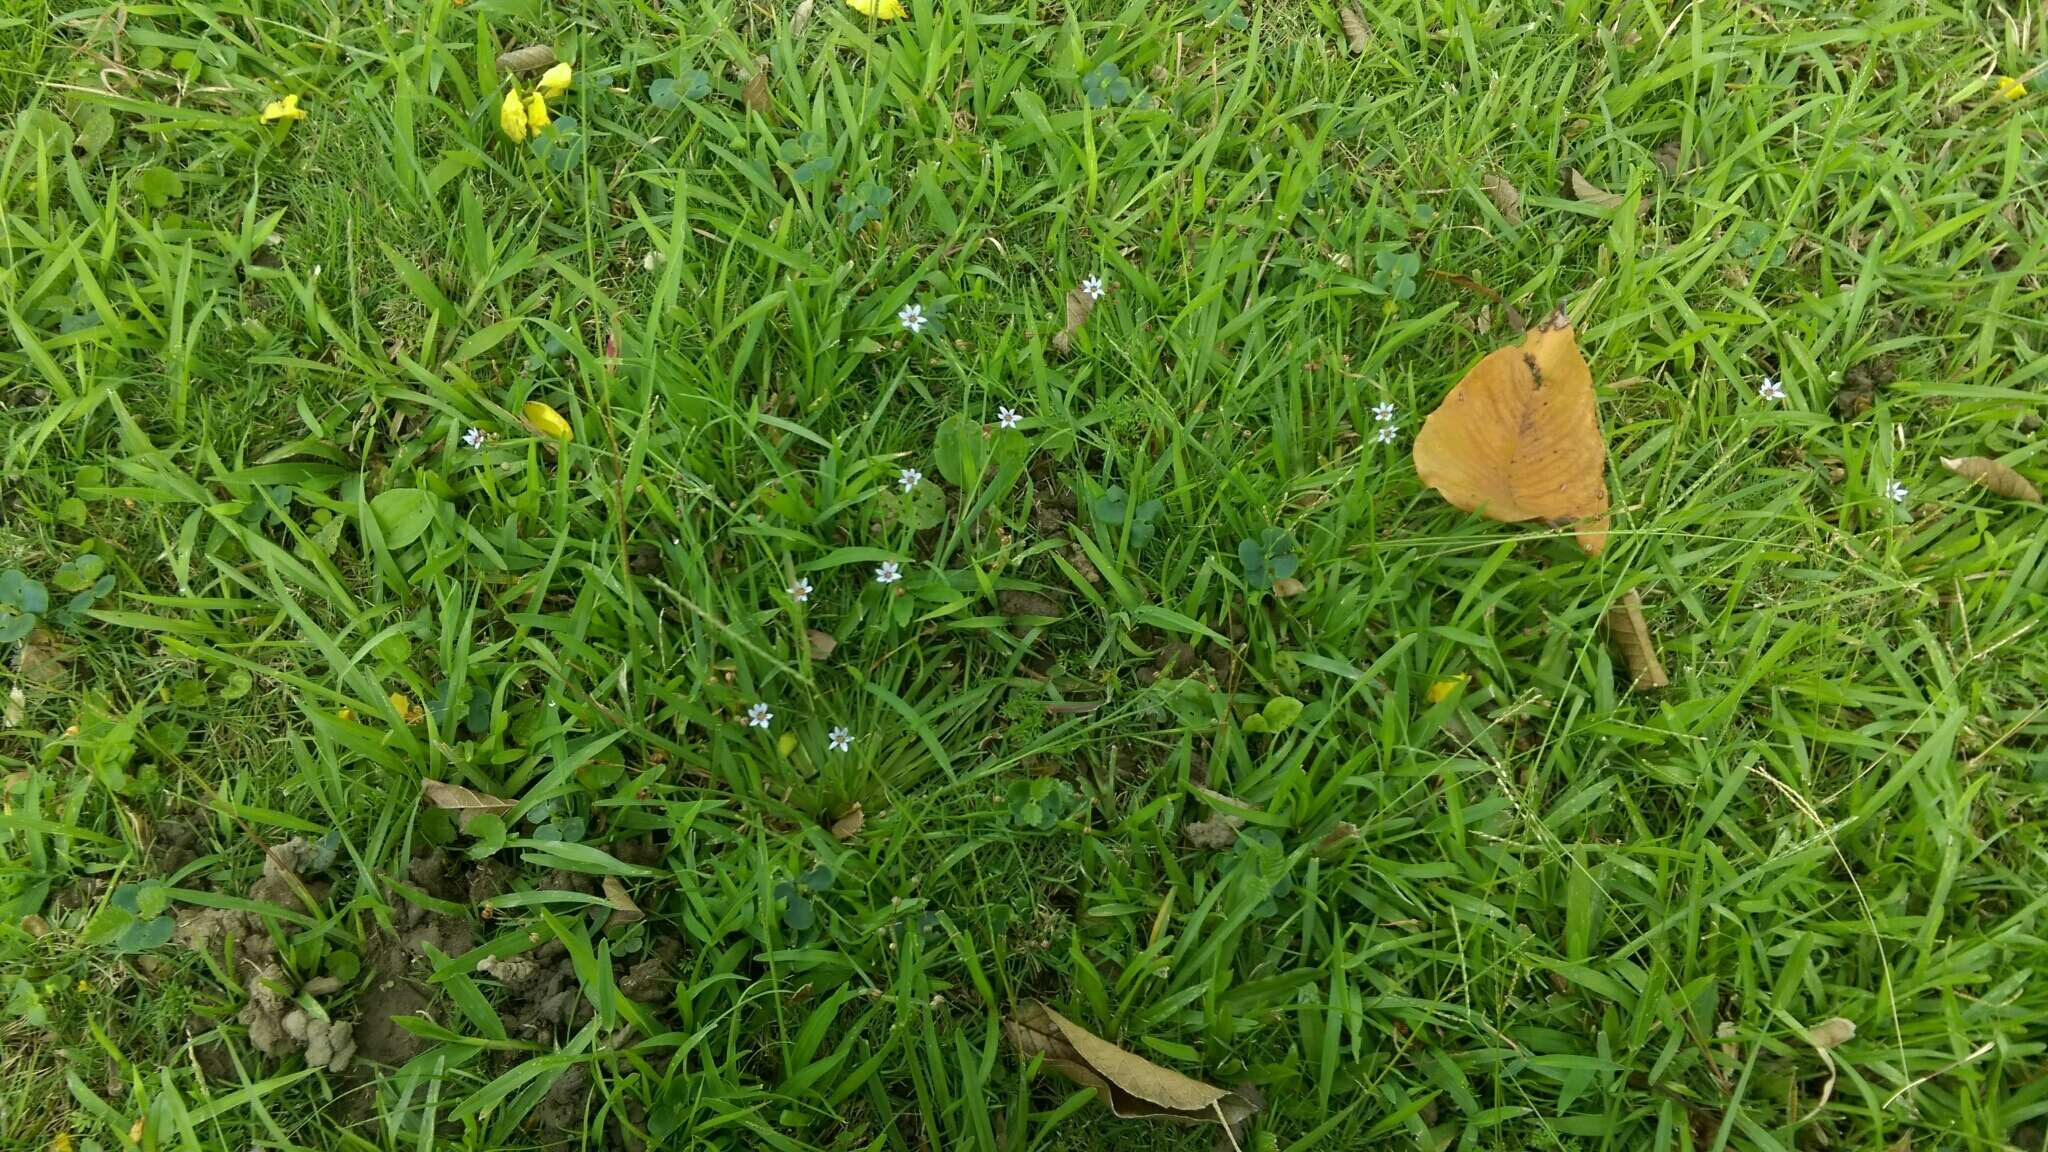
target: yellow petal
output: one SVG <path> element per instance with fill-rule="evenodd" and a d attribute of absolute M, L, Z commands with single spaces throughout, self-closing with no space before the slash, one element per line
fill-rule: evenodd
<path fill-rule="evenodd" d="M 544 99 L 553 100 L 561 96 L 570 86 L 573 80 L 573 68 L 568 62 L 560 62 L 546 70 L 537 82 L 536 90 Z"/>
<path fill-rule="evenodd" d="M 526 103 L 526 116 L 530 134 L 536 135 L 551 122 L 545 100 L 538 91 L 528 97 Z"/>
<path fill-rule="evenodd" d="M 550 405 L 540 401 L 527 401 L 522 408 L 522 414 L 526 422 L 533 430 L 541 435 L 564 441 L 573 441 L 573 431 L 566 419 Z"/>
<path fill-rule="evenodd" d="M 1999 76 L 1996 81 L 1997 93 L 2001 98 L 2010 101 L 2021 99 L 2027 94 L 2027 89 L 2024 83 L 2018 78 L 2006 76 Z"/>
<path fill-rule="evenodd" d="M 505 135 L 515 142 L 523 142 L 529 136 L 527 108 L 516 87 L 507 93 L 500 107 L 500 126 Z"/>
<path fill-rule="evenodd" d="M 282 120 L 288 121 L 306 119 L 307 113 L 298 106 L 300 97 L 296 94 L 288 94 L 280 99 L 270 102 L 261 112 L 261 123 L 272 123 Z"/>
<path fill-rule="evenodd" d="M 337 711 L 337 717 L 344 722 L 352 723 L 355 719 L 355 715 L 351 708 L 343 707 Z"/>
<path fill-rule="evenodd" d="M 1433 704 L 1442 702 L 1462 687 L 1468 678 L 1462 674 L 1438 680 L 1431 684 L 1426 694 L 1429 702 Z"/>
<path fill-rule="evenodd" d="M 410 724 L 421 718 L 422 713 L 404 693 L 398 692 L 392 692 L 388 698 L 388 702 L 393 710 L 400 718 L 403 723 Z"/>
<path fill-rule="evenodd" d="M 909 14 L 900 0 L 846 0 L 848 6 L 864 15 L 884 20 L 895 20 L 904 18 Z"/>

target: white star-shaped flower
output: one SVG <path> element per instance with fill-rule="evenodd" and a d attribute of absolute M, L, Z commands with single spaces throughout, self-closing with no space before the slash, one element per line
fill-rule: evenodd
<path fill-rule="evenodd" d="M 917 304 L 907 304 L 897 314 L 901 327 L 915 335 L 920 333 L 928 322 L 921 305 Z"/>
<path fill-rule="evenodd" d="M 807 579 L 799 577 L 792 582 L 787 590 L 792 599 L 799 603 L 807 602 L 809 596 L 813 589 L 812 584 Z"/>
<path fill-rule="evenodd" d="M 849 752 L 854 738 L 845 727 L 834 727 L 828 734 L 830 751 L 845 753 Z"/>
<path fill-rule="evenodd" d="M 469 449 L 480 449 L 486 441 L 486 435 L 480 428 L 470 427 L 463 436 L 463 442 Z"/>
<path fill-rule="evenodd" d="M 1373 406 L 1372 413 L 1376 421 L 1382 424 L 1390 424 L 1394 421 L 1396 412 L 1395 405 L 1390 402 L 1381 402 Z"/>
<path fill-rule="evenodd" d="M 1080 285 L 1081 290 L 1091 301 L 1100 299 L 1106 292 L 1104 282 L 1099 275 L 1091 275 L 1083 280 Z"/>
<path fill-rule="evenodd" d="M 1397 426 L 1390 424 L 1382 424 L 1377 429 L 1375 438 L 1378 443 L 1385 444 L 1393 444 L 1398 440 L 1399 432 Z"/>
<path fill-rule="evenodd" d="M 1017 428 L 1021 422 L 1021 414 L 1015 410 L 1007 407 L 999 407 L 998 414 L 998 424 L 1000 429 L 1009 430 Z"/>
<path fill-rule="evenodd" d="M 875 571 L 875 582 L 886 585 L 895 583 L 901 579 L 901 575 L 898 563 L 894 561 L 883 561 Z"/>
<path fill-rule="evenodd" d="M 900 471 L 898 480 L 901 491 L 906 494 L 913 490 L 923 479 L 922 473 L 914 468 L 907 468 Z"/>
<path fill-rule="evenodd" d="M 1908 490 L 1897 478 L 1887 481 L 1884 492 L 1886 497 L 1896 504 L 1904 504 L 1908 498 Z"/>
<path fill-rule="evenodd" d="M 1767 375 L 1763 380 L 1757 392 L 1762 400 L 1770 402 L 1776 402 L 1783 401 L 1786 397 L 1786 393 L 1782 383 L 1775 378 Z"/>
<path fill-rule="evenodd" d="M 766 730 L 773 718 L 773 714 L 766 702 L 757 702 L 748 709 L 746 722 L 749 726 Z"/>

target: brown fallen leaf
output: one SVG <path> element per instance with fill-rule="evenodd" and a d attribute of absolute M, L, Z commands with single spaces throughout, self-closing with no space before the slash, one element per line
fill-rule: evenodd
<path fill-rule="evenodd" d="M 423 798 L 435 808 L 455 812 L 461 829 L 466 830 L 469 824 L 476 816 L 484 814 L 503 815 L 515 807 L 516 802 L 440 781 L 428 779 L 422 781 Z"/>
<path fill-rule="evenodd" d="M 1370 44 L 1370 31 L 1361 12 L 1354 6 L 1346 6 L 1340 9 L 1340 21 L 1344 31 L 1350 51 L 1356 55 L 1362 55 L 1367 52 Z"/>
<path fill-rule="evenodd" d="M 862 804 L 855 802 L 831 823 L 829 830 L 834 839 L 843 843 L 849 841 L 861 831 L 865 822 L 865 816 Z"/>
<path fill-rule="evenodd" d="M 1204 819 L 1183 824 L 1182 837 L 1194 848 L 1211 851 L 1223 851 L 1234 845 L 1246 820 L 1232 811 L 1232 807 L 1251 807 L 1242 802 L 1200 785 L 1192 787 L 1210 802 L 1213 810 Z"/>
<path fill-rule="evenodd" d="M 1835 1017 L 1807 1029 L 1806 1038 L 1823 1061 L 1828 1073 L 1817 1102 L 1800 1123 L 1816 1115 L 1827 1105 L 1837 1081 L 1838 1071 L 1830 1051 L 1855 1037 L 1856 1027 L 1854 1022 L 1842 1017 Z"/>
<path fill-rule="evenodd" d="M 1568 170 L 1568 191 L 1573 199 L 1606 210 L 1619 209 L 1627 201 L 1624 196 L 1610 192 L 1592 183 L 1574 167 Z M 1647 200 L 1639 200 L 1636 213 L 1639 218 L 1646 215 L 1649 207 Z"/>
<path fill-rule="evenodd" d="M 1289 577 L 1284 577 L 1273 580 L 1271 590 L 1275 598 L 1288 599 L 1301 595 L 1305 590 L 1305 586 L 1300 580 Z"/>
<path fill-rule="evenodd" d="M 1036 1000 L 1023 1002 L 1003 1027 L 1012 1044 L 1023 1057 L 1042 1056 L 1048 1065 L 1084 1087 L 1092 1088 L 1113 1114 L 1121 1118 L 1158 1118 L 1190 1123 L 1215 1123 L 1230 1127 L 1257 1110 L 1257 1106 L 1238 1093 L 1207 1084 L 1151 1062 L 1106 1041 Z"/>
<path fill-rule="evenodd" d="M 606 923 L 607 928 L 644 919 L 646 914 L 636 903 L 621 880 L 614 876 L 605 876 L 602 880 L 602 890 L 605 900 L 614 910 Z"/>
<path fill-rule="evenodd" d="M 1315 854 L 1320 857 L 1328 857 L 1334 855 L 1358 838 L 1359 830 L 1356 825 L 1347 821 L 1341 821 L 1319 840 L 1314 850 Z"/>
<path fill-rule="evenodd" d="M 1065 300 L 1065 326 L 1052 337 L 1052 344 L 1058 353 L 1065 355 L 1071 351 L 1072 341 L 1091 316 L 1096 300 L 1078 286 L 1068 293 Z"/>
<path fill-rule="evenodd" d="M 1576 525 L 1576 540 L 1587 554 L 1599 554 L 1607 540 L 1609 498 L 1605 481 L 1606 446 L 1600 431 L 1590 370 L 1579 353 L 1570 321 L 1561 310 L 1539 327 L 1529 329 L 1520 345 L 1495 350 L 1473 367 L 1425 420 L 1414 440 L 1412 454 L 1419 478 L 1455 506 L 1508 524 L 1533 520 Z"/>
<path fill-rule="evenodd" d="M 830 633 L 817 629 L 810 629 L 806 632 L 811 658 L 815 661 L 822 661 L 828 659 L 836 649 L 838 642 Z"/>
<path fill-rule="evenodd" d="M 1510 225 L 1518 225 L 1521 219 L 1519 213 L 1521 194 L 1514 184 L 1502 175 L 1490 173 L 1482 178 L 1482 186 L 1493 203 Z"/>
<path fill-rule="evenodd" d="M 1640 596 L 1635 589 L 1631 589 L 1608 610 L 1606 623 L 1610 636 L 1621 652 L 1632 676 L 1632 687 L 1639 690 L 1658 690 L 1668 687 L 1669 679 L 1656 653 L 1654 641 L 1641 608 Z"/>
<path fill-rule="evenodd" d="M 557 63 L 557 56 L 553 48 L 547 45 L 532 45 L 506 51 L 496 58 L 496 65 L 502 71 L 517 73 L 543 71 Z"/>
<path fill-rule="evenodd" d="M 1965 478 L 2001 497 L 2036 504 L 2042 503 L 2042 495 L 2038 488 L 2010 466 L 1988 457 L 1973 456 L 1958 458 L 1941 458 L 1941 463 L 1948 471 Z"/>
<path fill-rule="evenodd" d="M 755 57 L 753 74 L 746 82 L 742 90 L 742 100 L 747 108 L 766 117 L 772 113 L 773 107 L 768 80 L 768 61 L 766 57 Z"/>

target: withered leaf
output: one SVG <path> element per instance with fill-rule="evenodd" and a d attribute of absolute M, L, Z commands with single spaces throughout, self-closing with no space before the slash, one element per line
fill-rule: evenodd
<path fill-rule="evenodd" d="M 1191 847 L 1217 852 L 1230 848 L 1237 841 L 1239 831 L 1246 823 L 1245 819 L 1232 811 L 1232 807 L 1247 808 L 1252 806 L 1200 785 L 1193 785 L 1194 789 L 1210 802 L 1213 810 L 1205 819 L 1186 823 L 1182 829 L 1183 837 Z"/>
<path fill-rule="evenodd" d="M 1354 6 L 1346 6 L 1340 9 L 1340 19 L 1350 51 L 1356 55 L 1362 55 L 1368 50 L 1370 42 L 1370 31 L 1361 12 Z"/>
<path fill-rule="evenodd" d="M 1522 197 L 1515 185 L 1502 175 L 1490 173 L 1483 177 L 1482 186 L 1498 210 L 1510 225 L 1518 225 L 1521 219 L 1519 212 Z"/>
<path fill-rule="evenodd" d="M 746 82 L 742 90 L 742 100 L 747 108 L 764 116 L 769 115 L 773 109 L 768 80 L 768 60 L 764 57 L 756 57 L 753 75 Z"/>
<path fill-rule="evenodd" d="M 1533 520 L 1574 525 L 1579 546 L 1589 554 L 1599 554 L 1607 541 L 1609 499 L 1605 479 L 1606 446 L 1599 428 L 1591 372 L 1578 350 L 1570 320 L 1561 312 L 1526 333 L 1521 345 L 1497 349 L 1478 362 L 1425 420 L 1414 440 L 1412 454 L 1419 478 L 1455 506 L 1508 524 Z"/>
<path fill-rule="evenodd" d="M 1333 855 L 1358 838 L 1359 830 L 1355 824 L 1347 821 L 1341 821 L 1319 840 L 1314 850 L 1319 857 L 1327 857 Z"/>
<path fill-rule="evenodd" d="M 1830 1051 L 1855 1037 L 1856 1027 L 1853 1021 L 1836 1016 L 1807 1029 L 1807 1040 L 1813 1047 L 1827 1069 L 1827 1078 L 1823 1085 L 1817 1102 L 1804 1119 L 1809 1119 L 1818 1114 L 1829 1102 L 1839 1074 Z"/>
<path fill-rule="evenodd" d="M 517 73 L 543 71 L 557 63 L 557 57 L 553 47 L 546 45 L 532 45 L 506 51 L 496 58 L 497 67 L 502 71 Z"/>
<path fill-rule="evenodd" d="M 1048 1065 L 1084 1087 L 1092 1088 L 1113 1114 L 1121 1118 L 1159 1118 L 1182 1122 L 1233 1125 L 1257 1110 L 1257 1106 L 1238 1093 L 1210 1085 L 1162 1067 L 1098 1037 L 1038 1001 L 1024 1001 L 1003 1027 L 1012 1044 L 1022 1057 L 1042 1056 Z"/>
<path fill-rule="evenodd" d="M 829 831 L 836 840 L 843 843 L 850 840 L 863 829 L 865 821 L 865 816 L 862 804 L 856 801 L 831 823 Z"/>
<path fill-rule="evenodd" d="M 800 40 L 812 17 L 814 10 L 814 0 L 803 0 L 793 12 L 790 22 L 790 37 L 792 41 Z"/>
<path fill-rule="evenodd" d="M 2042 503 L 2042 495 L 2038 488 L 2010 466 L 1991 458 L 1979 456 L 1957 458 L 1941 458 L 1941 462 L 1948 471 L 1965 478 L 2001 497 L 2036 504 Z"/>
<path fill-rule="evenodd" d="M 1284 577 L 1272 580 L 1271 592 L 1278 598 L 1287 599 L 1301 595 L 1305 590 L 1305 585 L 1298 579 L 1290 577 Z"/>
<path fill-rule="evenodd" d="M 809 629 L 806 634 L 811 657 L 814 661 L 822 661 L 829 658 L 837 648 L 838 642 L 834 636 L 827 632 L 817 629 Z"/>
<path fill-rule="evenodd" d="M 1057 352 L 1063 355 L 1070 353 L 1073 340 L 1092 314 L 1096 301 L 1090 294 L 1077 287 L 1069 291 L 1065 300 L 1065 326 L 1053 336 L 1052 343 Z"/>
<path fill-rule="evenodd" d="M 424 799 L 435 808 L 456 812 L 459 827 L 466 830 L 472 819 L 483 814 L 503 815 L 515 807 L 516 802 L 436 780 L 422 780 L 422 791 Z"/>
<path fill-rule="evenodd" d="M 1610 192 L 1594 184 L 1575 168 L 1568 170 L 1568 191 L 1573 199 L 1606 210 L 1618 209 L 1625 204 L 1626 198 L 1622 195 Z M 1649 207 L 1647 200 L 1641 200 L 1637 206 L 1637 214 L 1639 218 L 1646 215 Z"/>
<path fill-rule="evenodd" d="M 604 876 L 602 880 L 602 890 L 605 900 L 614 910 L 606 922 L 607 927 L 631 923 L 645 918 L 645 913 L 633 899 L 622 881 L 614 876 Z"/>
<path fill-rule="evenodd" d="M 1630 589 L 1609 610 L 1606 616 L 1607 628 L 1632 675 L 1632 687 L 1641 690 L 1656 690 L 1668 687 L 1669 679 L 1656 653 L 1654 641 L 1641 608 L 1640 596 L 1635 589 Z"/>

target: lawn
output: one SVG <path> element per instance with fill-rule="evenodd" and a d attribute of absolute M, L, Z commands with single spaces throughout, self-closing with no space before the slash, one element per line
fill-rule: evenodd
<path fill-rule="evenodd" d="M 1660 0 L 910 1 L 903 20 L 794 0 L 194 0 L 73 8 L 12 0 L 0 15 L 0 789 L 0 1147 L 34 1149 L 738 1148 L 954 1152 L 1041 1149 L 2048 1149 L 2048 513 L 1943 466 L 1969 456 L 2048 480 L 2048 25 L 2028 6 L 1912 0 L 1738 5 Z M 1614 526 L 1596 557 L 1562 524 L 1504 524 L 1456 509 L 1417 478 L 1414 435 L 1468 368 L 1562 308 L 1595 379 Z M 1086 1091 L 1043 1054 L 1045 1012 L 1258 1109 L 1234 1128 L 1129 1116 L 1143 1086 Z M 1633 595 L 1670 685 L 1638 683 L 1617 625 Z"/>

